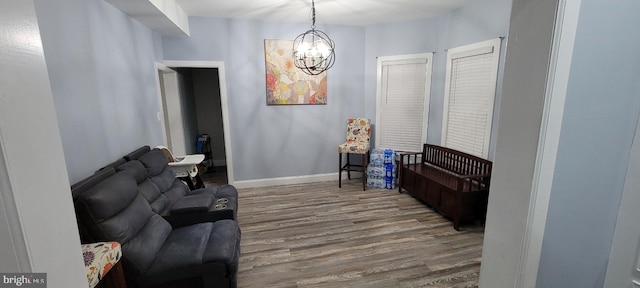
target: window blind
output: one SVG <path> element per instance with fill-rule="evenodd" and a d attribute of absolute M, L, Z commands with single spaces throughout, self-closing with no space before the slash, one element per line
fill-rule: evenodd
<path fill-rule="evenodd" d="M 426 139 L 426 110 L 428 103 L 427 83 L 430 73 L 430 62 L 427 57 L 419 58 L 387 60 L 381 61 L 381 83 L 376 125 L 376 146 L 382 148 L 388 148 L 400 151 L 421 151 L 422 145 Z"/>
<path fill-rule="evenodd" d="M 452 49 L 448 53 L 448 57 L 445 93 L 445 105 L 443 113 L 443 146 L 481 157 L 487 158 L 490 139 L 497 73 L 499 46 L 501 40 L 497 39 Z M 484 44 L 482 48 L 478 44 Z"/>

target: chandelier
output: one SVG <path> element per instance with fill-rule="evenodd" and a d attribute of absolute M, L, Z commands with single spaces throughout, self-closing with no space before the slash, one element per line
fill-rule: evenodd
<path fill-rule="evenodd" d="M 335 58 L 334 49 L 335 45 L 333 41 L 329 38 L 327 34 L 319 30 L 315 30 L 315 7 L 314 0 L 312 0 L 312 24 L 311 29 L 297 36 L 293 43 L 293 57 L 295 66 L 297 67 L 307 74 L 312 75 L 317 75 L 327 70 L 333 66 Z"/>

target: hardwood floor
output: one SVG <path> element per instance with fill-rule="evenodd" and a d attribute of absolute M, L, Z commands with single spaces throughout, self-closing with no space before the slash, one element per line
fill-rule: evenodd
<path fill-rule="evenodd" d="M 461 227 L 461 231 L 455 231 L 451 222 L 431 210 L 407 194 L 399 194 L 397 190 L 369 189 L 362 191 L 360 179 L 345 181 L 339 190 L 337 181 L 259 188 L 239 189 L 239 206 L 238 221 L 242 229 L 241 254 L 238 278 L 238 288 L 263 287 L 477 287 L 484 229 L 481 225 L 468 224 Z"/>

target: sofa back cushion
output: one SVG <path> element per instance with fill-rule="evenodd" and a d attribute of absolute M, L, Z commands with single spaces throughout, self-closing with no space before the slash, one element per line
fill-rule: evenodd
<path fill-rule="evenodd" d="M 138 159 L 145 167 L 150 178 L 153 182 L 160 190 L 172 203 L 185 196 L 189 191 L 188 186 L 178 179 L 168 165 L 168 160 L 161 150 L 155 148 L 143 155 Z"/>
<path fill-rule="evenodd" d="M 149 175 L 153 177 L 161 174 L 168 166 L 168 161 L 165 155 L 158 149 L 155 148 L 139 157 L 138 160 L 143 163 L 147 170 Z"/>
<path fill-rule="evenodd" d="M 138 188 L 134 176 L 127 171 L 121 171 L 99 183 L 90 189 L 79 195 L 75 203 L 78 218 L 97 241 L 116 241 L 121 243 L 126 274 L 132 277 L 137 277 L 145 273 L 155 260 L 157 255 L 172 229 L 169 223 L 153 211 L 141 194 L 137 192 Z"/>
<path fill-rule="evenodd" d="M 101 170 L 90 176 L 76 183 L 71 186 L 72 198 L 74 202 L 79 198 L 77 197 L 97 184 L 110 177 L 116 173 L 112 167 L 107 169 Z M 96 242 L 82 222 L 78 220 L 78 227 L 82 244 L 83 243 L 89 243 Z"/>
<path fill-rule="evenodd" d="M 162 194 L 160 190 L 154 182 L 149 177 L 147 170 L 141 162 L 137 160 L 132 160 L 115 168 L 119 171 L 127 171 L 134 176 L 138 186 L 138 191 L 150 205 L 153 211 L 161 215 L 167 214 L 171 206 L 168 198 Z"/>

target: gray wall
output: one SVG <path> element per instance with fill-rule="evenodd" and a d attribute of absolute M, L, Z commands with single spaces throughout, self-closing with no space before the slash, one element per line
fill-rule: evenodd
<path fill-rule="evenodd" d="M 162 58 L 159 35 L 119 11 L 102 0 L 34 0 L 35 3 L 60 130 L 70 182 L 74 183 L 91 174 L 99 168 L 143 145 L 156 145 L 162 143 L 162 130 L 156 114 L 159 110 L 154 62 Z M 42 148 L 46 149 L 47 139 L 42 139 Z"/>
<path fill-rule="evenodd" d="M 332 25 L 326 26 L 319 24 L 317 29 L 324 30 L 336 43 L 336 64 L 328 73 L 328 105 L 267 106 L 265 92 L 264 39 L 293 39 L 308 28 L 310 23 L 297 24 L 195 17 L 190 17 L 190 27 L 191 37 L 162 37 L 164 60 L 225 61 L 226 82 L 229 109 L 231 146 L 233 155 L 235 180 L 244 180 L 333 173 L 337 172 L 337 146 L 345 141 L 346 119 L 364 114 L 364 53 L 365 33 L 362 27 Z"/>
<path fill-rule="evenodd" d="M 580 13 L 572 61 L 557 159 L 538 276 L 538 287 L 602 287 L 607 266 L 614 228 L 622 194 L 631 145 L 640 108 L 640 30 L 640 2 L 633 0 L 600 1 L 592 0 L 583 0 Z"/>
<path fill-rule="evenodd" d="M 376 77 L 377 61 L 376 57 L 420 53 L 435 52 L 434 57 L 427 137 L 426 142 L 440 144 L 442 125 L 442 117 L 446 68 L 446 49 L 500 37 L 506 36 L 509 26 L 511 0 L 484 0 L 480 1 L 470 1 L 463 7 L 443 16 L 437 18 L 390 24 L 371 25 L 366 27 L 365 74 L 365 115 L 375 121 L 376 95 L 377 82 Z M 505 42 L 504 40 L 499 67 L 489 158 L 492 159 L 495 146 L 499 106 L 501 95 Z"/>

